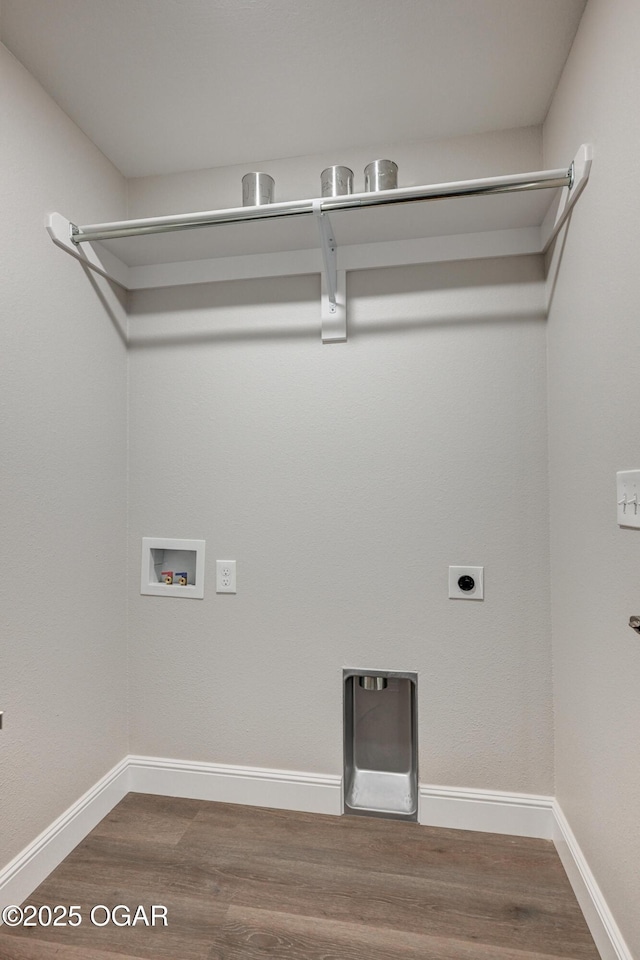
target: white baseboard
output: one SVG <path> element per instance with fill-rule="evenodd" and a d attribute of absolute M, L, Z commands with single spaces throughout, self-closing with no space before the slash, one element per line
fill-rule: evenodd
<path fill-rule="evenodd" d="M 255 768 L 131 755 L 128 759 L 131 789 L 137 792 L 197 799 L 338 815 L 342 813 L 342 789 L 340 776 L 322 775 L 262 768 Z"/>
<path fill-rule="evenodd" d="M 126 794 L 130 789 L 127 757 L 110 771 L 0 871 L 0 909 L 8 905 L 19 904 L 32 893 L 47 876 Z"/>
<path fill-rule="evenodd" d="M 547 839 L 553 839 L 553 797 L 547 796 L 529 795 L 490 791 L 420 785 L 419 822 L 424 825 Z"/>
<path fill-rule="evenodd" d="M 0 907 L 21 903 L 122 798 L 130 791 L 136 792 L 338 815 L 342 813 L 342 777 L 139 756 L 128 756 L 109 772 L 0 872 Z M 603 960 L 634 960 L 559 805 L 553 797 L 420 785 L 419 822 L 424 825 L 533 837 L 553 840 Z"/>
<path fill-rule="evenodd" d="M 586 920 L 593 938 L 603 960 L 633 960 L 631 952 L 627 946 L 590 868 L 566 819 L 558 802 L 553 800 L 553 815 L 554 821 L 553 840 L 572 887 Z"/>

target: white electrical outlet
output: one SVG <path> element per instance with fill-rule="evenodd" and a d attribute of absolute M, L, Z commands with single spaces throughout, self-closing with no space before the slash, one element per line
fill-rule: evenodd
<path fill-rule="evenodd" d="M 236 593 L 236 560 L 216 560 L 216 593 Z"/>
<path fill-rule="evenodd" d="M 449 599 L 484 600 L 483 567 L 459 566 L 449 566 Z"/>

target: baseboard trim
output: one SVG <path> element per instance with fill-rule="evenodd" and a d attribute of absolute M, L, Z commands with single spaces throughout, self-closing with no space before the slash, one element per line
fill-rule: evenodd
<path fill-rule="evenodd" d="M 125 758 L 111 770 L 0 871 L 0 909 L 8 905 L 21 903 L 73 849 L 110 811 L 130 790 L 128 758 Z"/>
<path fill-rule="evenodd" d="M 424 825 L 547 839 L 553 839 L 553 797 L 493 791 L 420 785 L 419 822 Z"/>
<path fill-rule="evenodd" d="M 199 762 L 192 762 L 153 757 L 129 756 L 130 790 L 138 792 L 197 799 L 338 815 L 342 813 L 342 778 L 337 776 Z"/>
<path fill-rule="evenodd" d="M 633 960 L 632 955 L 618 927 L 603 895 L 562 810 L 558 802 L 553 800 L 553 841 L 597 947 L 603 960 Z"/>
<path fill-rule="evenodd" d="M 339 815 L 342 811 L 342 784 L 340 776 L 311 774 L 299 772 L 175 760 L 155 757 L 131 756 L 129 762 L 131 791 L 155 794 Z M 423 824 L 551 839 L 553 830 L 552 797 L 447 788 L 422 785 L 420 789 L 419 822 Z"/>

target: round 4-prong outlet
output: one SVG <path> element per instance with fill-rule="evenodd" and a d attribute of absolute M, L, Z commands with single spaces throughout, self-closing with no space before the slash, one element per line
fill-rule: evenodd
<path fill-rule="evenodd" d="M 449 599 L 484 600 L 483 567 L 473 566 L 449 566 Z"/>

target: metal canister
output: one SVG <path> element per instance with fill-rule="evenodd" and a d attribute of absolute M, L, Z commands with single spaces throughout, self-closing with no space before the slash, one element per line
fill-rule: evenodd
<path fill-rule="evenodd" d="M 269 204 L 274 201 L 274 195 L 275 181 L 270 175 L 260 172 L 251 172 L 244 175 L 242 179 L 242 198 L 243 206 L 253 206 Z"/>
<path fill-rule="evenodd" d="M 353 183 L 354 175 L 352 170 L 346 166 L 334 165 L 323 170 L 321 174 L 321 197 L 331 197 L 351 194 L 353 191 Z"/>
<path fill-rule="evenodd" d="M 397 188 L 398 167 L 396 163 L 392 161 L 383 159 L 379 159 L 370 163 L 366 166 L 364 171 L 365 179 L 365 191 L 372 192 Z"/>

